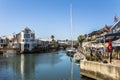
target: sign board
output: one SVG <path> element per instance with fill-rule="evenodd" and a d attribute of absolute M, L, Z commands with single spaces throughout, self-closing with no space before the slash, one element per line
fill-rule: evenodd
<path fill-rule="evenodd" d="M 120 42 L 112 41 L 112 46 L 120 46 Z"/>

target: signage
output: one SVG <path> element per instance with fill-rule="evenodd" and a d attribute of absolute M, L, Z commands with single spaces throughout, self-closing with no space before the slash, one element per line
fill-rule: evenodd
<path fill-rule="evenodd" d="M 112 46 L 120 46 L 120 42 L 112 41 Z"/>

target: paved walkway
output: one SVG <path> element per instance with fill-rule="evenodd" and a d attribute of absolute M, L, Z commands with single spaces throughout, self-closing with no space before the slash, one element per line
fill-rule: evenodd
<path fill-rule="evenodd" d="M 115 60 L 113 59 L 111 64 L 116 66 L 120 67 L 120 60 Z"/>

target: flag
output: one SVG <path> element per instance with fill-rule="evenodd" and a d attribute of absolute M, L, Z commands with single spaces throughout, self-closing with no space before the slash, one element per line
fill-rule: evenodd
<path fill-rule="evenodd" d="M 109 40 L 107 48 L 107 51 L 110 52 L 112 51 L 112 40 L 110 38 Z"/>

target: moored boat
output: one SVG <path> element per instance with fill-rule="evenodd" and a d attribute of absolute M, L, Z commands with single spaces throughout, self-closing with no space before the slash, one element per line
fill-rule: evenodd
<path fill-rule="evenodd" d="M 66 49 L 66 51 L 67 55 L 73 57 L 76 52 L 76 49 L 74 48 L 70 48 Z"/>

